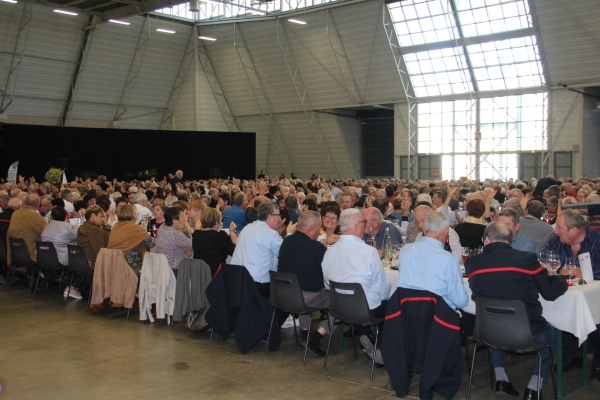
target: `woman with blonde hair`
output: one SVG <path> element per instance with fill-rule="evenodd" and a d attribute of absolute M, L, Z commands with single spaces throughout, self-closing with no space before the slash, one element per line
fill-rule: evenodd
<path fill-rule="evenodd" d="M 216 273 L 220 265 L 225 262 L 228 256 L 232 256 L 237 241 L 236 224 L 231 222 L 229 231 L 230 235 L 221 230 L 222 223 L 222 219 L 220 211 L 214 208 L 206 208 L 202 213 L 200 217 L 200 221 L 202 228 L 196 229 L 192 235 L 192 246 L 195 259 L 202 259 L 210 266 L 212 276 Z"/>

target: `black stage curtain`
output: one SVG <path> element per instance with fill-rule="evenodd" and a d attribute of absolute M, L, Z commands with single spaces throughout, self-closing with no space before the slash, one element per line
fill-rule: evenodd
<path fill-rule="evenodd" d="M 206 179 L 213 168 L 219 168 L 225 177 L 232 176 L 242 179 L 253 179 L 256 172 L 256 133 L 179 131 L 78 128 L 67 128 L 31 125 L 0 124 L 0 176 L 6 177 L 9 166 L 19 159 L 18 174 L 27 177 L 34 176 L 38 182 L 42 182 L 45 172 L 52 167 L 63 168 L 65 162 L 68 181 L 88 170 L 105 175 L 110 179 L 133 179 L 140 170 L 156 168 L 159 179 L 168 174 L 180 169 L 184 174 L 184 179 Z"/>

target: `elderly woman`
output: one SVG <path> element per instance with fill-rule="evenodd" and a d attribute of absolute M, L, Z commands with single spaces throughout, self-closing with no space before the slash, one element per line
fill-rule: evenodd
<path fill-rule="evenodd" d="M 479 198 L 472 198 L 468 200 L 466 207 L 468 216 L 465 219 L 463 223 L 459 223 L 454 229 L 459 236 L 462 247 L 467 247 L 471 249 L 476 249 L 484 245 L 483 243 L 483 239 L 485 228 L 481 218 L 486 210 L 484 201 Z"/>
<path fill-rule="evenodd" d="M 122 251 L 127 262 L 137 275 L 139 275 L 144 255 L 147 247 L 152 248 L 155 246 L 155 238 L 149 235 L 147 231 L 141 226 L 136 224 L 137 214 L 137 209 L 132 204 L 128 204 L 121 207 L 118 212 L 118 221 L 112 228 L 107 248 L 110 249 L 117 249 Z"/>
<path fill-rule="evenodd" d="M 331 245 L 337 242 L 339 239 L 340 232 L 338 224 L 339 219 L 341 212 L 341 208 L 338 206 L 328 205 L 321 208 L 322 228 L 321 233 L 318 239 L 322 243 L 327 246 Z"/>
<path fill-rule="evenodd" d="M 321 204 L 332 201 L 332 197 L 331 192 L 327 191 L 324 191 L 321 195 L 319 204 Z"/>
<path fill-rule="evenodd" d="M 150 232 L 152 236 L 156 236 L 158 230 L 165 221 L 164 214 L 168 207 L 167 207 L 165 202 L 161 200 L 155 200 L 153 204 L 153 213 L 154 219 L 153 217 L 148 225 L 148 232 Z"/>
<path fill-rule="evenodd" d="M 211 275 L 215 275 L 220 265 L 226 261 L 227 257 L 232 255 L 237 241 L 237 235 L 235 231 L 237 227 L 234 222 L 231 222 L 230 229 L 230 235 L 221 230 L 222 222 L 221 214 L 218 209 L 209 208 L 201 213 L 200 220 L 202 228 L 195 230 L 192 236 L 192 245 L 195 259 L 202 259 L 208 264 L 211 270 Z"/>
<path fill-rule="evenodd" d="M 309 210 L 317 212 L 319 211 L 317 205 L 316 201 L 315 201 L 312 199 L 306 198 L 303 203 L 302 207 L 302 211 L 306 211 Z"/>
<path fill-rule="evenodd" d="M 184 257 L 190 257 L 192 254 L 192 240 L 184 235 L 183 230 L 187 221 L 187 217 L 182 208 L 178 206 L 174 206 L 166 209 L 164 213 L 165 223 L 158 229 L 156 240 L 155 252 L 166 256 L 175 275 L 177 277 L 178 268 L 179 264 Z M 196 222 L 199 226 L 199 218 Z"/>

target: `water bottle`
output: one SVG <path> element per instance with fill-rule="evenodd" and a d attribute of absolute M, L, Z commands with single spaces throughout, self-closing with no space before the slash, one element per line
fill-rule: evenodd
<path fill-rule="evenodd" d="M 389 231 L 389 227 L 386 227 L 384 233 L 384 237 L 382 245 L 383 264 L 386 266 L 390 266 L 392 261 L 391 253 L 392 251 L 392 244 L 391 237 Z"/>

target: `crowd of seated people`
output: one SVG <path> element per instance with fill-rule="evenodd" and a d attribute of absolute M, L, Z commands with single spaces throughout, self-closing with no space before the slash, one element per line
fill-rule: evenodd
<path fill-rule="evenodd" d="M 590 251 L 595 279 L 600 279 L 600 206 L 571 208 L 579 203 L 600 202 L 600 179 L 557 179 L 552 175 L 540 179 L 499 181 L 490 179 L 480 182 L 465 178 L 453 180 L 427 179 L 322 179 L 318 174 L 309 179 L 262 175 L 254 179 L 242 180 L 238 178 L 189 180 L 179 170 L 168 178 L 125 181 L 100 176 L 96 179 L 76 179 L 66 184 L 38 183 L 33 178 L 0 184 L 0 235 L 3 242 L 12 237 L 24 238 L 31 257 L 35 261 L 35 242 L 41 240 L 54 242 L 61 263 L 67 265 L 66 245 L 76 243 L 83 247 L 92 269 L 100 248 L 121 249 L 129 266 L 139 275 L 145 252 L 150 251 L 165 254 L 176 276 L 180 261 L 186 257 L 205 260 L 213 275 L 226 263 L 246 266 L 261 296 L 269 297 L 269 270 L 276 270 L 278 264 L 293 272 L 298 267 L 289 259 L 277 261 L 282 247 L 288 254 L 302 254 L 303 249 L 314 248 L 313 239 L 326 250 L 313 260 L 312 275 L 300 279 L 315 305 L 330 304 L 326 292 L 328 280 L 362 283 L 373 315 L 382 317 L 390 294 L 380 258 L 385 234 L 389 234 L 393 244 L 418 244 L 398 263 L 413 274 L 410 288 L 421 290 L 419 274 L 427 269 L 413 270 L 416 249 L 429 247 L 432 255 L 441 247 L 455 255 L 446 258 L 448 270 L 458 265 L 457 248 L 468 248 L 480 253 L 486 245 L 486 227 L 494 221 L 507 225 L 510 235 L 503 228 L 494 234 L 505 243 L 508 236 L 513 250 L 530 253 L 551 249 L 564 256 L 574 256 L 583 251 Z M 444 287 L 441 280 L 432 291 L 448 301 L 451 308 L 462 308 L 465 302 L 463 293 L 455 293 L 457 287 Z M 314 355 L 324 356 L 318 340 L 331 331 L 327 324 L 319 324 L 318 335 L 312 336 L 308 347 Z M 363 329 L 359 331 L 366 356 L 373 353 L 373 337 Z M 569 347 L 567 338 L 567 368 L 577 366 L 576 344 Z M 81 298 L 84 278 L 76 278 L 69 293 L 72 297 Z M 594 358 L 594 379 L 600 379 L 600 359 Z M 277 313 L 280 326 L 288 315 Z M 365 246 L 373 237 L 375 250 Z M 376 363 L 383 364 L 382 356 L 377 352 Z M 0 278 L 4 281 L 7 271 L 3 269 Z M 303 319 L 302 330 L 309 329 Z M 341 260 L 347 260 L 346 267 L 340 265 Z M 327 285 L 316 284 L 324 278 Z"/>

